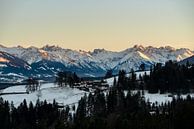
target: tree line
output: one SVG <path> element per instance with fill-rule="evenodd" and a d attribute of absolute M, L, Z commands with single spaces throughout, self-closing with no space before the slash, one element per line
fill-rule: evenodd
<path fill-rule="evenodd" d="M 170 92 L 173 93 L 187 93 L 194 89 L 194 65 L 179 65 L 178 63 L 171 61 L 167 61 L 164 66 L 160 63 L 158 63 L 154 65 L 150 68 L 150 74 L 146 74 L 146 72 L 142 75 L 140 74 L 138 78 L 137 76 L 133 69 L 131 71 L 128 77 L 126 73 L 124 70 L 120 70 L 118 76 L 118 81 L 115 77 L 114 79 L 113 86 L 116 86 L 122 89 L 129 90 L 137 89 L 142 90 L 147 90 L 151 93 L 158 93 L 160 90 L 160 93 Z"/>
<path fill-rule="evenodd" d="M 80 77 L 79 78 L 75 72 L 73 73 L 69 71 L 62 71 L 57 73 L 55 83 L 57 83 L 59 87 L 68 86 L 72 87 L 75 83 L 79 83 L 82 79 Z"/>

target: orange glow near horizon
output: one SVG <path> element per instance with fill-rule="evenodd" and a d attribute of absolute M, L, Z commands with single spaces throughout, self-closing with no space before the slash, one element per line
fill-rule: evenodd
<path fill-rule="evenodd" d="M 113 0 L 85 0 L 81 1 L 75 0 L 70 1 L 66 0 L 49 0 L 46 2 L 38 0 L 29 1 L 23 0 L 0 0 L 0 44 L 7 46 L 15 46 L 20 45 L 26 47 L 32 46 L 41 47 L 47 44 L 60 46 L 64 48 L 70 48 L 70 49 L 91 51 L 96 48 L 104 48 L 108 50 L 119 51 L 133 46 L 136 44 L 140 44 L 144 46 L 153 46 L 157 47 L 164 46 L 171 46 L 177 48 L 189 48 L 194 51 L 194 0 L 189 0 L 185 1 L 181 0 L 175 0 L 171 1 L 167 0 L 158 1 L 154 0 L 125 0 L 121 1 Z"/>

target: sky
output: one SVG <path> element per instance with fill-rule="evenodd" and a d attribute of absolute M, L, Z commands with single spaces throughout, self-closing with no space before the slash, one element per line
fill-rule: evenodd
<path fill-rule="evenodd" d="M 119 51 L 131 47 L 136 44 L 147 46 L 151 45 L 156 47 L 169 45 L 178 48 L 182 47 L 189 48 L 194 50 L 194 0 L 0 0 L 0 44 L 7 46 L 15 46 L 20 45 L 26 47 L 32 46 L 41 47 L 47 44 L 52 45 L 57 45 L 66 48 L 74 49 L 91 50 L 95 48 L 104 48 L 108 50 L 112 50 Z"/>

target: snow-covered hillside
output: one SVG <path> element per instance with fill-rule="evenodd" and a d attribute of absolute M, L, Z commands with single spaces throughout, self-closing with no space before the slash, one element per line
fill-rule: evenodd
<path fill-rule="evenodd" d="M 16 80 L 20 81 L 18 80 L 23 80 L 25 77 L 30 75 L 30 71 L 32 70 L 31 66 L 26 62 L 21 59 L 14 56 L 6 52 L 1 52 L 0 50 L 0 81 L 3 82 L 11 82 Z"/>
<path fill-rule="evenodd" d="M 29 105 L 30 100 L 34 105 L 39 97 L 40 102 L 45 100 L 49 103 L 52 103 L 55 98 L 55 101 L 61 105 L 74 105 L 75 103 L 76 107 L 78 102 L 85 94 L 89 94 L 86 92 L 75 88 L 71 88 L 67 87 L 61 88 L 56 86 L 52 83 L 46 83 L 48 84 L 43 84 L 40 91 L 32 92 L 34 93 L 24 94 L 17 94 L 3 95 L 1 96 L 3 99 L 13 103 L 16 107 L 20 105 L 20 103 L 22 103 L 25 98 Z M 152 103 L 158 102 L 158 104 L 164 103 L 165 102 L 172 101 L 172 94 L 168 93 L 164 94 L 155 93 L 155 94 L 148 93 L 148 91 L 144 91 L 144 95 L 141 96 L 147 101 L 148 101 Z M 19 92 L 25 92 L 26 90 L 24 85 L 19 85 L 21 86 L 13 86 L 5 89 L 1 91 L 2 93 Z M 189 95 L 194 96 L 194 94 L 192 93 L 190 94 L 181 95 L 181 97 L 186 98 L 187 95 Z M 138 92 L 135 90 L 131 93 L 134 94 Z M 177 97 L 177 95 L 174 95 L 174 97 Z M 127 91 L 124 93 L 127 94 Z"/>
<path fill-rule="evenodd" d="M 73 89 L 68 87 L 60 88 L 56 86 L 52 83 L 42 84 L 40 91 L 32 92 L 34 93 L 24 94 L 18 94 L 4 95 L 0 96 L 5 100 L 9 100 L 7 101 L 12 102 L 13 100 L 13 104 L 17 107 L 25 98 L 28 103 L 31 101 L 34 103 L 32 104 L 36 104 L 37 99 L 39 98 L 40 101 L 44 101 L 45 100 L 50 103 L 52 103 L 55 98 L 56 102 L 60 103 L 60 104 L 65 106 L 70 104 L 77 103 L 86 92 L 78 89 Z M 26 90 L 25 85 L 21 85 L 19 86 L 14 86 L 7 88 L 2 91 L 2 93 L 19 92 L 25 92 Z"/>
<path fill-rule="evenodd" d="M 194 52 L 186 48 L 176 49 L 169 46 L 163 47 L 158 48 L 150 46 L 146 47 L 140 45 L 136 45 L 133 47 L 119 52 L 109 51 L 102 49 L 96 49 L 92 52 L 88 52 L 81 50 L 77 51 L 77 50 L 66 49 L 56 46 L 51 46 L 47 45 L 41 48 L 33 47 L 25 48 L 21 46 L 13 47 L 7 47 L 0 45 L 0 51 L 7 53 L 13 57 L 14 62 L 18 62 L 18 60 L 23 61 L 28 67 L 33 69 L 25 72 L 29 74 L 22 73 L 18 75 L 21 76 L 28 77 L 28 75 L 41 77 L 46 76 L 51 77 L 55 75 L 58 71 L 65 70 L 75 72 L 80 76 L 88 76 L 92 77 L 97 76 L 104 76 L 107 70 L 112 69 L 114 74 L 117 74 L 119 70 L 123 69 L 127 72 L 131 71 L 131 69 L 138 70 L 140 65 L 144 64 L 147 69 L 155 63 L 164 63 L 169 60 L 179 61 L 194 55 Z M 18 72 L 14 72 L 6 69 L 0 69 L 0 73 L 5 73 L 18 74 Z M 1 63 L 0 68 L 5 67 L 5 61 L 8 65 L 10 63 L 3 58 L 0 58 Z"/>
<path fill-rule="evenodd" d="M 137 80 L 138 78 L 139 80 L 140 74 L 142 76 L 146 74 L 147 75 L 151 74 L 150 73 L 150 71 L 138 71 L 140 72 L 135 72 Z M 113 77 L 106 79 L 106 80 L 109 85 L 109 86 L 113 86 L 114 80 L 114 78 L 115 78 L 117 82 L 118 80 L 118 76 L 116 76 L 114 77 Z M 128 77 L 132 74 L 130 73 L 125 75 L 127 76 Z"/>

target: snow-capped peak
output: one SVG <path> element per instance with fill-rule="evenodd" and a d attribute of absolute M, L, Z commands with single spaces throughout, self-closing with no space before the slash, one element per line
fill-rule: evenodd
<path fill-rule="evenodd" d="M 5 46 L 0 44 L 0 48 L 7 48 Z"/>
<path fill-rule="evenodd" d="M 107 52 L 104 48 L 102 49 L 95 49 L 93 50 L 93 54 L 99 54 L 97 53 Z"/>
<path fill-rule="evenodd" d="M 23 63 L 26 62 L 26 65 L 30 64 L 30 66 L 39 67 L 38 69 L 42 69 L 46 71 L 51 71 L 52 75 L 57 72 L 53 69 L 62 69 L 72 70 L 81 74 L 95 76 L 100 75 L 102 76 L 107 70 L 112 69 L 115 74 L 118 70 L 123 69 L 129 72 L 133 68 L 134 70 L 138 70 L 140 66 L 143 62 L 146 66 L 148 68 L 155 63 L 159 62 L 164 63 L 169 60 L 174 60 L 179 61 L 194 55 L 194 52 L 186 48 L 176 49 L 170 46 L 160 47 L 159 48 L 151 46 L 145 47 L 141 45 L 136 45 L 130 48 L 118 52 L 105 50 L 106 49 L 96 49 L 92 52 L 88 52 L 81 50 L 77 50 L 65 49 L 58 46 L 50 45 L 46 45 L 41 48 L 33 47 L 24 48 L 23 46 L 11 47 L 0 46 L 0 51 L 8 53 L 13 56 L 14 59 L 15 60 L 23 60 Z M 10 60 L 4 60 L 8 58 L 2 57 L 0 60 L 10 64 Z"/>
<path fill-rule="evenodd" d="M 177 50 L 173 47 L 169 46 L 164 46 L 166 47 L 160 47 L 159 49 L 165 50 L 168 51 L 175 51 Z"/>
<path fill-rule="evenodd" d="M 145 50 L 144 46 L 140 45 L 134 45 L 133 48 L 140 51 L 144 51 Z"/>
<path fill-rule="evenodd" d="M 48 44 L 44 46 L 40 49 L 47 51 L 55 51 L 63 49 L 62 48 L 58 46 L 52 45 L 48 45 Z"/>

